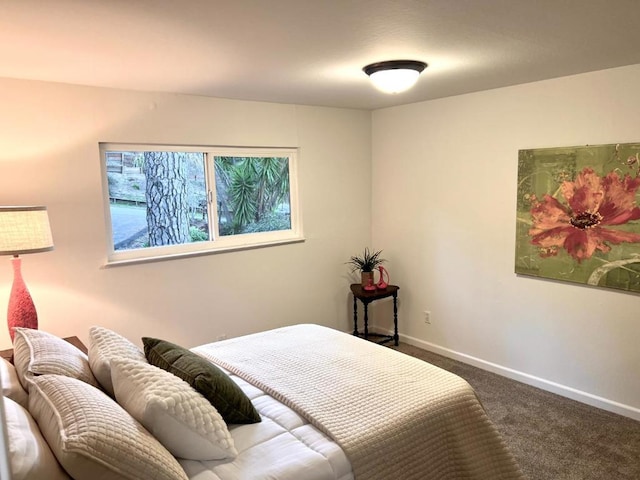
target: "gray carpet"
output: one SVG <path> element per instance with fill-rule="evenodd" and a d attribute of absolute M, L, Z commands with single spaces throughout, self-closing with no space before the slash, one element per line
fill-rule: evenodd
<path fill-rule="evenodd" d="M 400 347 L 390 347 L 445 369 L 467 380 L 476 391 L 489 416 L 499 430 L 529 480 L 640 480 L 640 422 L 577 402 L 421 349 L 401 342 Z"/>

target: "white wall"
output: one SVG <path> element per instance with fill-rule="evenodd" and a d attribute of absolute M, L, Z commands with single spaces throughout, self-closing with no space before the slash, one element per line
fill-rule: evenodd
<path fill-rule="evenodd" d="M 393 283 L 400 284 L 400 330 L 405 340 L 502 373 L 640 419 L 640 348 L 639 296 L 517 276 L 513 272 L 515 240 L 515 201 L 518 149 L 555 146 L 640 141 L 640 65 L 375 111 L 369 112 L 112 90 L 0 78 L 0 205 L 39 204 L 48 205 L 56 247 L 53 252 L 23 256 L 23 272 L 39 312 L 41 328 L 62 336 L 77 335 L 85 341 L 88 326 L 98 324 L 113 328 L 138 343 L 141 335 L 157 335 L 188 346 L 286 324 L 313 322 L 349 331 L 352 327 L 346 260 L 367 245 L 384 250 Z M 98 142 L 134 142 L 221 145 L 299 146 L 300 185 L 306 243 L 103 269 L 106 247 Z M 0 257 L 0 312 L 6 311 L 12 277 L 9 257 Z M 372 308 L 377 323 L 388 328 L 391 310 L 389 301 Z M 9 347 L 8 331 L 0 327 L 0 349 Z M 427 327 L 422 321 L 422 310 L 431 310 L 433 323 Z"/>
<path fill-rule="evenodd" d="M 145 93 L 16 80 L 0 79 L 0 205 L 41 204 L 48 206 L 55 245 L 53 252 L 23 256 L 23 274 L 38 310 L 40 328 L 62 336 L 75 335 L 86 341 L 89 326 L 96 324 L 113 328 L 139 344 L 141 335 L 162 337 L 188 346 L 214 341 L 219 335 L 233 336 L 288 324 L 313 322 L 349 331 L 351 323 L 346 260 L 370 242 L 371 134 L 370 113 L 364 111 L 294 106 L 153 93 Z M 98 142 L 299 147 L 299 180 L 305 237 L 304 243 L 103 269 L 107 250 Z M 10 257 L 0 257 L 0 312 L 6 311 L 12 277 Z M 8 348 L 10 341 L 6 328 L 0 328 L 0 348 Z"/>
<path fill-rule="evenodd" d="M 514 272 L 517 161 L 518 149 L 640 141 L 640 65 L 620 68 L 375 111 L 373 117 L 373 244 L 384 249 L 393 283 L 400 284 L 401 328 L 405 340 L 569 396 L 640 419 L 640 308 L 640 297 L 634 294 L 516 276 Z M 432 325 L 423 323 L 423 310 L 432 311 Z M 376 321 L 384 327 L 389 322 L 377 312 Z"/>

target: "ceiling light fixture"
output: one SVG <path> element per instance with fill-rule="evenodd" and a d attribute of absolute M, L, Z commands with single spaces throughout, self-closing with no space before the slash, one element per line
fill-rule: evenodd
<path fill-rule="evenodd" d="M 412 87 L 417 81 L 420 74 L 427 66 L 425 62 L 410 60 L 394 60 L 375 63 L 366 66 L 362 69 L 370 78 L 375 87 L 383 92 L 393 94 L 402 92 Z"/>

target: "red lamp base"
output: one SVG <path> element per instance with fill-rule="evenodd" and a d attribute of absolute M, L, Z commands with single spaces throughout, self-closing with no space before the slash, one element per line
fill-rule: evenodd
<path fill-rule="evenodd" d="M 14 278 L 8 306 L 7 321 L 11 339 L 13 342 L 14 336 L 13 327 L 22 327 L 36 329 L 38 328 L 38 322 L 36 309 L 21 273 L 21 259 L 17 256 L 12 259 Z"/>

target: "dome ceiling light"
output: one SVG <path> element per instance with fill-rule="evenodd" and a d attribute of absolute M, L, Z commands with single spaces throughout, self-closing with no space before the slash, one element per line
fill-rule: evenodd
<path fill-rule="evenodd" d="M 427 66 L 425 62 L 410 60 L 393 60 L 374 63 L 364 67 L 363 70 L 370 78 L 375 87 L 383 92 L 393 94 L 399 93 L 409 89 L 416 83 L 420 74 Z"/>

